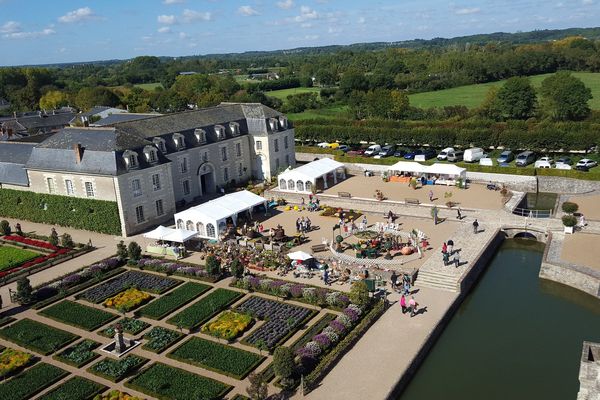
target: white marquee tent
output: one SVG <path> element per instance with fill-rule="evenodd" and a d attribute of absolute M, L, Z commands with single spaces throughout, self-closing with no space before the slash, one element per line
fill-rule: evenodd
<path fill-rule="evenodd" d="M 453 164 L 440 163 L 436 163 L 432 165 L 425 165 L 415 162 L 400 161 L 389 167 L 388 171 L 391 173 L 408 173 L 411 175 L 420 176 L 424 175 L 428 178 L 437 177 L 437 182 L 442 183 L 452 183 L 457 179 L 462 179 L 463 183 L 466 179 L 466 169 L 457 166 Z"/>
<path fill-rule="evenodd" d="M 156 240 L 160 240 L 174 242 L 183 243 L 196 236 L 196 232 L 194 231 L 183 229 L 178 229 L 168 228 L 161 225 L 155 229 L 142 235 L 145 237 Z"/>
<path fill-rule="evenodd" d="M 332 173 L 334 184 L 338 183 L 338 178 L 345 179 L 345 173 L 344 164 L 329 158 L 323 158 L 309 163 L 294 169 L 288 169 L 278 175 L 279 190 L 285 191 L 305 193 L 311 193 L 314 186 L 315 188 L 317 179 L 322 178 L 324 183 L 324 189 L 328 188 L 327 176 Z"/>
<path fill-rule="evenodd" d="M 217 234 L 225 230 L 227 218 L 232 218 L 234 225 L 237 223 L 237 217 L 239 213 L 246 211 L 252 212 L 255 207 L 262 204 L 267 208 L 267 199 L 245 190 L 226 195 L 216 199 L 188 209 L 174 215 L 176 227 L 193 231 L 199 237 L 209 239 L 219 239 Z"/>

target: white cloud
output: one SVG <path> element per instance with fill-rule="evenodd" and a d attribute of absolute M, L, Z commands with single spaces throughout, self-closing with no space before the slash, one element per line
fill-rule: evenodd
<path fill-rule="evenodd" d="M 313 24 L 309 22 L 304 22 L 306 23 L 302 23 L 300 26 L 303 28 L 310 28 L 314 25 Z"/>
<path fill-rule="evenodd" d="M 179 32 L 179 38 L 181 39 L 185 39 L 189 37 L 189 35 L 187 33 L 183 32 Z"/>
<path fill-rule="evenodd" d="M 365 17 L 359 17 L 357 22 L 359 23 L 357 24 L 364 24 L 366 21 Z"/>
<path fill-rule="evenodd" d="M 21 32 L 22 31 L 5 34 L 4 33 L 3 37 L 9 39 L 24 39 L 35 38 L 52 35 L 56 33 L 52 28 L 46 28 L 41 31 Z"/>
<path fill-rule="evenodd" d="M 582 0 L 582 4 L 585 5 L 590 5 L 594 3 L 594 1 L 592 0 Z"/>
<path fill-rule="evenodd" d="M 175 23 L 176 23 L 176 17 L 173 15 L 159 15 L 157 18 L 158 23 L 167 25 L 171 25 Z"/>
<path fill-rule="evenodd" d="M 84 7 L 73 11 L 68 12 L 68 13 L 58 18 L 58 21 L 64 23 L 74 23 L 95 18 L 96 16 L 90 7 Z"/>
<path fill-rule="evenodd" d="M 277 6 L 282 9 L 291 9 L 294 5 L 294 1 L 292 0 L 283 0 L 285 1 L 281 1 L 277 2 Z"/>
<path fill-rule="evenodd" d="M 472 7 L 474 8 L 462 8 L 455 10 L 455 14 L 460 15 L 466 15 L 478 13 L 482 10 L 481 9 L 477 7 Z"/>
<path fill-rule="evenodd" d="M 302 22 L 313 19 L 318 19 L 319 15 L 316 11 L 307 6 L 301 6 L 300 11 L 300 15 L 295 17 L 294 20 L 297 22 Z"/>
<path fill-rule="evenodd" d="M 331 34 L 337 34 L 343 31 L 343 29 L 339 27 L 329 27 L 328 29 L 328 33 Z"/>
<path fill-rule="evenodd" d="M 209 12 L 200 12 L 188 9 L 185 9 L 182 14 L 182 18 L 184 22 L 189 23 L 197 21 L 210 21 L 212 18 L 212 14 Z"/>
<path fill-rule="evenodd" d="M 19 23 L 15 21 L 8 21 L 0 27 L 0 33 L 10 34 L 11 33 L 19 32 L 22 30 L 21 27 L 20 23 Z"/>
<path fill-rule="evenodd" d="M 238 13 L 244 16 L 253 16 L 260 15 L 260 13 L 256 10 L 251 7 L 252 6 L 245 5 L 247 6 L 240 6 L 238 9 Z"/>
<path fill-rule="evenodd" d="M 185 2 L 185 0 L 163 0 L 163 4 L 167 5 L 180 4 Z"/>
<path fill-rule="evenodd" d="M 172 28 L 164 26 L 166 27 L 162 27 L 157 30 L 158 33 L 170 33 Z"/>

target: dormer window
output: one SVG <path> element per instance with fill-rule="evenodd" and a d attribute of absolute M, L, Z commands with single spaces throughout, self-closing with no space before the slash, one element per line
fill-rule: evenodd
<path fill-rule="evenodd" d="M 157 149 L 152 146 L 146 146 L 144 149 L 144 154 L 146 158 L 146 160 L 150 163 L 156 163 L 158 160 L 158 156 Z"/>
<path fill-rule="evenodd" d="M 164 139 L 160 138 L 156 137 L 158 138 L 153 138 L 153 142 L 156 147 L 164 154 L 167 152 L 166 147 L 166 143 Z"/>
<path fill-rule="evenodd" d="M 270 118 L 269 120 L 269 124 L 272 132 L 273 131 L 274 132 L 278 130 L 278 120 L 275 118 Z"/>
<path fill-rule="evenodd" d="M 239 124 L 236 122 L 231 122 L 229 125 L 232 136 L 238 136 L 239 134 Z"/>
<path fill-rule="evenodd" d="M 280 125 L 283 129 L 287 129 L 288 127 L 288 121 L 286 117 L 282 116 L 280 116 L 279 119 L 279 123 Z"/>
<path fill-rule="evenodd" d="M 202 129 L 195 129 L 194 134 L 198 143 L 201 144 L 203 144 L 207 142 L 206 137 L 206 132 Z"/>
<path fill-rule="evenodd" d="M 215 131 L 217 138 L 217 140 L 223 140 L 225 137 L 225 128 L 221 125 L 216 125 L 215 127 Z"/>
<path fill-rule="evenodd" d="M 175 147 L 178 150 L 185 149 L 186 145 L 185 144 L 185 137 L 180 133 L 176 133 L 173 135 L 173 139 Z"/>
<path fill-rule="evenodd" d="M 138 157 L 137 153 L 130 150 L 128 150 L 124 152 L 123 156 L 127 169 L 133 169 L 138 167 L 139 166 L 138 161 Z"/>

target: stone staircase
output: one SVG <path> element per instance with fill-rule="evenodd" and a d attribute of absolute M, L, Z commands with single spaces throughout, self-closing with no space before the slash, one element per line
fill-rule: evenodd
<path fill-rule="evenodd" d="M 436 270 L 424 270 L 420 269 L 415 284 L 416 286 L 427 287 L 448 291 L 453 292 L 459 292 L 460 290 L 459 281 L 460 277 L 453 274 L 446 273 Z M 448 266 L 447 269 L 456 268 L 453 266 Z"/>

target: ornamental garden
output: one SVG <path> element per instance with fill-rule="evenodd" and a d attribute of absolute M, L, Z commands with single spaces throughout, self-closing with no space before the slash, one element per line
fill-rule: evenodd
<path fill-rule="evenodd" d="M 331 368 L 384 311 L 384 302 L 370 298 L 365 284 L 355 284 L 349 293 L 261 276 L 232 277 L 226 265 L 207 272 L 204 266 L 168 262 L 164 260 L 135 257 L 129 260 L 115 256 L 85 267 L 37 287 L 29 287 L 27 296 L 22 296 L 29 310 L 10 317 L 0 318 L 0 398 L 14 400 L 39 399 L 138 399 L 149 398 L 172 399 L 241 399 L 252 397 L 248 393 L 268 385 L 272 394 L 276 390 L 312 390 Z M 119 358 L 101 349 L 114 340 L 118 328 L 125 338 L 138 340 L 141 344 Z"/>

